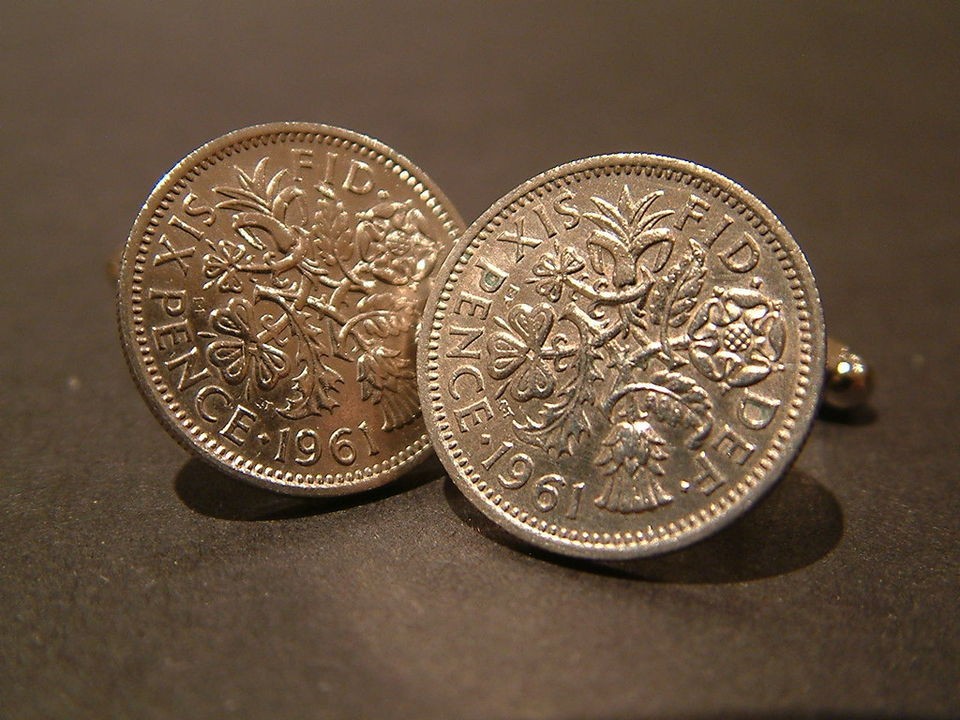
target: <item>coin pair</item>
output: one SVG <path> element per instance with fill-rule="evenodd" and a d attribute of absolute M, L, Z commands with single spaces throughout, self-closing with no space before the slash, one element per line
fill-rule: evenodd
<path fill-rule="evenodd" d="M 239 130 L 206 144 L 179 163 L 155 188 L 133 226 L 121 263 L 119 305 L 121 335 L 131 370 L 152 409 L 180 443 L 233 476 L 282 492 L 318 495 L 357 492 L 395 480 L 435 450 L 459 489 L 490 518 L 527 541 L 559 553 L 588 557 L 630 557 L 654 554 L 691 543 L 739 516 L 776 481 L 798 451 L 814 418 L 823 379 L 825 340 L 819 299 L 811 271 L 796 242 L 768 208 L 736 183 L 693 163 L 653 155 L 621 154 L 583 159 L 549 170 L 505 195 L 467 229 L 453 205 L 417 166 L 376 140 L 348 131 L 316 124 L 280 123 Z"/>

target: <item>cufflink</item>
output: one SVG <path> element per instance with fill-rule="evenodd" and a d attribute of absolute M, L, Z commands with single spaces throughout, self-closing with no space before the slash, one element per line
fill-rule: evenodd
<path fill-rule="evenodd" d="M 684 160 L 645 154 L 618 154 L 583 159 L 551 169 L 510 191 L 473 223 L 455 245 L 434 280 L 418 339 L 419 392 L 428 430 L 448 474 L 467 498 L 495 522 L 528 543 L 562 554 L 591 558 L 626 558 L 653 555 L 694 543 L 737 519 L 772 487 L 800 450 L 819 406 L 829 357 L 828 401 L 843 408 L 863 401 L 870 386 L 867 365 L 848 350 L 828 352 L 819 295 L 810 266 L 794 239 L 775 215 L 751 193 L 717 172 Z"/>

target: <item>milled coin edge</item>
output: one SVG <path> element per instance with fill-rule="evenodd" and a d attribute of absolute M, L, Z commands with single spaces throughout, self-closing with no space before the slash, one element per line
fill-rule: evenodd
<path fill-rule="evenodd" d="M 190 453 L 232 476 L 254 485 L 291 495 L 330 496 L 349 494 L 379 487 L 397 478 L 430 457 L 433 449 L 427 432 L 388 460 L 371 467 L 384 466 L 376 472 L 369 468 L 338 474 L 286 473 L 281 477 L 264 475 L 261 464 L 240 461 L 240 456 L 228 450 L 218 455 L 197 443 L 206 432 L 191 433 L 180 424 L 187 413 L 172 408 L 147 378 L 150 353 L 137 350 L 137 337 L 133 282 L 137 266 L 146 259 L 142 238 L 151 226 L 156 227 L 158 218 L 174 195 L 173 191 L 211 156 L 220 160 L 232 154 L 229 149 L 247 142 L 256 147 L 259 140 L 281 135 L 311 135 L 339 140 L 366 148 L 375 159 L 385 165 L 422 195 L 426 194 L 425 202 L 434 201 L 432 209 L 447 231 L 454 246 L 466 226 L 457 209 L 427 174 L 409 159 L 378 140 L 360 133 L 331 125 L 307 122 L 273 122 L 240 128 L 208 141 L 187 155 L 159 179 L 139 211 L 124 246 L 117 283 L 117 319 L 120 338 L 128 368 L 140 393 L 159 422 L 176 441 Z M 129 297 L 124 293 L 125 286 L 130 288 Z"/>
<path fill-rule="evenodd" d="M 743 186 L 715 171 L 692 162 L 667 156 L 641 153 L 620 153 L 588 157 L 568 162 L 541 173 L 502 196 L 470 226 L 453 247 L 438 272 L 426 304 L 418 338 L 418 386 L 425 425 L 440 459 L 458 488 L 491 520 L 533 545 L 565 555 L 593 559 L 625 559 L 650 556 L 685 547 L 716 532 L 742 516 L 762 498 L 787 471 L 809 435 L 822 390 L 825 349 L 825 329 L 819 294 L 810 264 L 794 238 L 775 214 L 758 198 Z M 763 476 L 738 493 L 738 499 L 705 517 L 692 515 L 661 528 L 651 537 L 616 538 L 616 534 L 598 534 L 587 540 L 562 537 L 546 531 L 553 523 L 542 529 L 520 521 L 489 503 L 476 482 L 467 477 L 460 462 L 469 464 L 459 452 L 457 459 L 447 441 L 451 437 L 440 400 L 437 369 L 438 349 L 435 334 L 444 293 L 449 296 L 451 274 L 467 262 L 475 249 L 486 239 L 481 235 L 519 201 L 550 183 L 574 184 L 576 174 L 601 170 L 608 175 L 628 166 L 658 177 L 680 173 L 682 183 L 696 188 L 708 183 L 710 192 L 754 224 L 779 243 L 784 256 L 779 261 L 787 260 L 795 276 L 787 276 L 793 289 L 795 306 L 798 287 L 808 307 L 796 309 L 810 337 L 800 344 L 798 382 L 780 433 L 765 449 L 765 456 L 746 477 L 756 473 L 764 460 Z M 681 527 L 682 520 L 693 521 L 689 527 Z M 775 447 L 775 458 L 768 458 Z"/>

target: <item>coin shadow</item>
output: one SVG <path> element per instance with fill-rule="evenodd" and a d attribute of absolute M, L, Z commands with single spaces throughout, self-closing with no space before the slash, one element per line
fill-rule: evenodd
<path fill-rule="evenodd" d="M 215 519 L 238 521 L 264 521 L 292 519 L 325 514 L 378 501 L 418 487 L 445 475 L 437 458 L 431 458 L 412 470 L 401 478 L 381 487 L 349 495 L 319 498 L 285 495 L 254 486 L 227 475 L 207 463 L 197 459 L 191 459 L 181 468 L 174 481 L 174 490 L 183 504 L 196 513 Z"/>
<path fill-rule="evenodd" d="M 822 405 L 818 414 L 818 419 L 837 425 L 843 425 L 857 427 L 867 426 L 872 424 L 879 418 L 877 413 L 871 406 L 866 405 L 844 410 Z"/>
<path fill-rule="evenodd" d="M 557 555 L 525 544 L 487 518 L 464 497 L 448 477 L 443 490 L 447 502 L 460 519 L 486 537 L 502 545 L 549 563 L 585 572 L 641 581 L 686 584 L 716 584 L 744 582 L 783 575 L 813 564 L 831 552 L 842 539 L 844 527 L 843 511 L 835 496 L 825 487 L 807 474 L 795 469 L 789 472 L 764 499 L 742 517 L 718 533 L 689 547 L 656 557 L 624 561 L 591 561 Z"/>

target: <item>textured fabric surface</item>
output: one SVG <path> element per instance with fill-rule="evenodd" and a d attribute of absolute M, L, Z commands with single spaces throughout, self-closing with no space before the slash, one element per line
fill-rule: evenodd
<path fill-rule="evenodd" d="M 419 718 L 944 717 L 960 715 L 960 633 L 957 628 L 960 447 L 958 301 L 960 78 L 957 5 L 687 3 L 503 4 L 118 3 L 7 5 L 0 28 L 0 229 L 3 252 L 0 316 L 0 714 L 6 718 L 414 717 Z M 115 330 L 113 290 L 104 270 L 156 179 L 191 149 L 233 128 L 272 120 L 308 120 L 349 127 L 380 138 L 425 168 L 469 220 L 522 180 L 563 161 L 607 151 L 649 151 L 684 157 L 719 170 L 759 195 L 788 225 L 817 271 L 829 329 L 874 361 L 880 383 L 871 409 L 848 422 L 820 421 L 790 474 L 756 510 L 715 538 L 674 555 L 616 566 L 567 561 L 519 547 L 468 506 L 435 461 L 396 486 L 358 497 L 313 502 L 276 496 L 230 480 L 190 458 L 156 423 L 127 374 Z"/>

